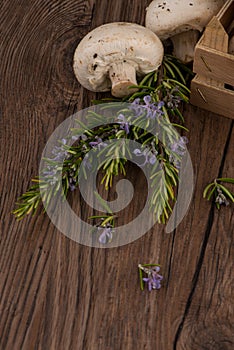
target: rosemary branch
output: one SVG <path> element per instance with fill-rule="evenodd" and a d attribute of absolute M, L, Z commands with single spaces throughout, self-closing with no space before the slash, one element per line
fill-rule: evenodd
<path fill-rule="evenodd" d="M 179 178 L 179 168 L 185 150 L 186 138 L 182 137 L 175 132 L 175 128 L 182 130 L 187 130 L 183 125 L 184 119 L 180 107 L 183 102 L 188 103 L 190 91 L 188 87 L 193 73 L 183 64 L 174 57 L 169 55 L 165 55 L 163 63 L 160 69 L 145 76 L 137 85 L 138 91 L 128 97 L 121 100 L 113 99 L 105 99 L 92 102 L 97 103 L 110 103 L 114 106 L 120 102 L 128 102 L 133 107 L 128 111 L 124 111 L 117 116 L 116 123 L 96 128 L 91 127 L 98 119 L 102 120 L 102 115 L 92 112 L 88 114 L 87 125 L 83 125 L 77 120 L 78 126 L 71 130 L 74 138 L 79 135 L 74 145 L 70 147 L 64 139 L 60 141 L 53 151 L 53 157 L 45 160 L 46 165 L 42 177 L 38 177 L 32 180 L 33 184 L 17 201 L 15 210 L 13 212 L 16 218 L 21 219 L 30 213 L 35 214 L 43 196 L 44 205 L 49 205 L 51 197 L 59 191 L 66 197 L 69 191 L 75 190 L 78 186 L 78 178 L 81 164 L 84 159 L 87 165 L 82 168 L 82 172 L 91 171 L 93 161 L 92 156 L 87 157 L 90 150 L 97 151 L 97 158 L 103 150 L 107 153 L 106 160 L 101 168 L 103 175 L 102 182 L 108 190 L 112 185 L 114 176 L 121 174 L 126 175 L 125 167 L 127 160 L 126 153 L 130 151 L 121 140 L 124 139 L 135 140 L 142 145 L 142 149 L 136 149 L 131 156 L 143 161 L 150 170 L 150 186 L 151 190 L 150 207 L 159 222 L 165 223 L 171 213 L 173 203 L 176 199 L 176 194 Z M 160 126 L 163 131 L 160 139 L 154 131 L 150 132 L 150 122 L 155 116 L 160 117 Z M 114 226 L 114 214 L 109 212 L 107 216 L 103 215 L 104 221 L 103 227 L 108 229 Z M 119 140 L 119 144 L 114 147 L 105 143 L 113 139 Z M 62 170 L 62 182 L 56 178 L 58 170 Z M 173 147 L 167 148 L 165 139 L 169 139 Z M 61 162 L 61 155 L 67 154 L 65 160 Z"/>
<path fill-rule="evenodd" d="M 203 198 L 205 198 L 209 200 L 213 199 L 217 208 L 220 209 L 221 205 L 229 205 L 229 201 L 234 202 L 234 193 L 233 193 L 224 185 L 220 183 L 227 183 L 234 184 L 234 178 L 217 178 L 211 183 L 206 186 L 203 193 Z"/>

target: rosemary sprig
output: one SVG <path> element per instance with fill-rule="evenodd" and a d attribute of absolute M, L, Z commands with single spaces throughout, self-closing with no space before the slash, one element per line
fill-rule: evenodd
<path fill-rule="evenodd" d="M 203 198 L 205 198 L 209 200 L 213 199 L 217 208 L 220 209 L 221 205 L 229 205 L 229 201 L 234 202 L 234 194 L 224 185 L 220 183 L 229 183 L 234 184 L 234 178 L 216 178 L 212 183 L 208 184 L 204 190 L 203 194 Z"/>
<path fill-rule="evenodd" d="M 189 98 L 189 83 L 192 77 L 191 71 L 174 57 L 166 55 L 159 71 L 149 73 L 137 85 L 138 91 L 123 100 L 112 99 L 105 99 L 94 102 L 103 104 L 101 110 L 112 107 L 118 106 L 120 102 L 127 102 L 133 108 L 125 109 L 116 116 L 116 122 L 95 128 L 95 123 L 103 121 L 103 116 L 93 111 L 89 112 L 86 125 L 77 120 L 77 126 L 71 130 L 73 137 L 80 135 L 74 145 L 70 147 L 64 139 L 60 141 L 53 151 L 53 156 L 44 160 L 46 165 L 40 177 L 33 180 L 33 185 L 19 199 L 13 212 L 17 219 L 21 219 L 28 214 L 35 213 L 41 201 L 41 195 L 46 208 L 53 196 L 59 192 L 65 199 L 69 191 L 75 190 L 78 186 L 78 181 L 80 170 L 87 179 L 87 172 L 92 171 L 92 167 L 95 157 L 99 158 L 105 153 L 105 160 L 102 165 L 103 180 L 106 190 L 112 186 L 114 176 L 121 174 L 126 175 L 125 167 L 127 159 L 135 156 L 144 161 L 150 172 L 150 207 L 159 222 L 165 223 L 172 210 L 172 205 L 176 198 L 178 182 L 179 166 L 184 153 L 186 140 L 175 131 L 175 127 L 181 129 L 187 129 L 183 125 L 184 119 L 179 108 L 182 102 L 187 103 Z M 141 144 L 142 148 L 135 151 L 135 155 L 131 154 L 123 139 L 135 140 Z M 108 217 L 103 219 L 109 234 L 114 225 L 114 214 L 108 211 Z M 156 114 L 163 134 L 159 138 L 154 129 L 154 123 L 150 124 Z M 119 141 L 114 146 L 105 143 L 115 139 Z M 167 140 L 174 146 L 169 149 L 167 145 Z M 62 173 L 62 182 L 58 178 L 58 172 Z M 84 159 L 85 166 L 79 167 Z M 93 150 L 93 155 L 90 156 L 89 150 Z"/>

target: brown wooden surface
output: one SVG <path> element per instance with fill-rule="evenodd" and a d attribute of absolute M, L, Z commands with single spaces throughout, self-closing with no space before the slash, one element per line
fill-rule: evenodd
<path fill-rule="evenodd" d="M 89 248 L 75 243 L 64 236 L 55 228 L 46 215 L 39 215 L 17 222 L 10 213 L 18 196 L 27 189 L 31 177 L 37 174 L 42 150 L 49 136 L 58 125 L 74 112 L 88 106 L 95 94 L 82 89 L 74 77 L 72 69 L 73 53 L 80 39 L 92 28 L 105 22 L 118 21 L 144 22 L 144 11 L 150 0 L 125 1 L 94 0 L 54 1 L 1 0 L 0 28 L 1 48 L 0 83 L 1 113 L 0 117 L 1 171 L 0 191 L 1 195 L 0 278 L 0 350 L 38 349 L 73 350 L 117 350 L 121 349 L 192 350 L 230 350 L 234 348 L 233 325 L 233 205 L 223 209 L 219 212 L 209 203 L 202 199 L 202 192 L 206 184 L 218 176 L 233 176 L 233 121 L 191 106 L 185 107 L 186 124 L 189 129 L 189 148 L 193 162 L 196 180 L 194 196 L 188 212 L 180 226 L 171 234 L 166 234 L 162 225 L 156 225 L 140 239 L 129 245 L 108 250 Z M 137 267 L 138 263 L 160 263 L 164 280 L 162 289 L 157 292 L 140 291 Z M 135 207 L 139 207 L 144 189 L 139 185 L 135 194 Z M 136 180 L 135 169 L 130 168 L 129 177 L 138 185 L 142 183 L 140 178 Z M 134 207 L 130 213 L 124 213 L 126 223 L 134 214 Z"/>

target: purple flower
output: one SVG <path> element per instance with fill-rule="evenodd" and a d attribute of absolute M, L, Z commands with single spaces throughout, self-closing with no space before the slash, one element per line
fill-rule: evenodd
<path fill-rule="evenodd" d="M 75 178 L 69 177 L 68 181 L 69 183 L 69 188 L 72 192 L 73 191 L 76 189 L 76 182 L 77 182 Z"/>
<path fill-rule="evenodd" d="M 148 276 L 147 278 L 143 278 L 143 281 L 147 283 L 148 285 L 148 290 L 150 291 L 153 289 L 160 289 L 161 287 L 161 281 L 163 278 L 164 277 L 157 273 L 160 271 L 160 267 L 158 266 L 154 266 L 156 267 L 149 268 L 145 268 L 145 270 L 143 266 L 144 271 L 148 274 Z"/>
<path fill-rule="evenodd" d="M 74 142 L 78 141 L 82 141 L 80 140 L 85 141 L 87 140 L 87 136 L 83 134 L 78 136 L 76 135 L 74 135 L 71 137 L 72 141 L 76 141 Z"/>
<path fill-rule="evenodd" d="M 66 139 L 62 139 L 61 141 L 62 145 L 60 146 L 55 146 L 52 151 L 52 153 L 54 156 L 54 157 L 50 159 L 52 160 L 59 161 L 63 161 L 66 157 L 68 153 L 67 150 L 64 149 L 63 145 L 66 145 L 67 141 Z"/>
<path fill-rule="evenodd" d="M 100 227 L 102 226 L 98 227 L 98 230 L 102 230 L 102 232 L 99 237 L 99 242 L 104 245 L 110 242 L 111 242 L 113 235 L 113 228 L 108 226 L 104 227 Z"/>
<path fill-rule="evenodd" d="M 132 105 L 136 105 L 136 106 L 140 104 L 140 98 L 136 98 L 132 103 Z"/>
<path fill-rule="evenodd" d="M 155 154 L 150 150 L 146 148 L 143 151 L 143 153 L 140 149 L 136 149 L 132 152 L 137 156 L 140 156 L 144 158 L 144 162 L 141 164 L 138 165 L 142 167 L 148 164 L 154 165 L 157 159 Z"/>
<path fill-rule="evenodd" d="M 163 101 L 159 101 L 158 103 L 153 102 L 151 96 L 149 95 L 147 95 L 143 98 L 145 105 L 141 106 L 147 111 L 147 117 L 153 119 L 158 116 L 160 116 L 163 114 L 162 107 L 164 106 L 164 102 Z"/>
<path fill-rule="evenodd" d="M 147 283 L 148 285 L 148 290 L 151 291 L 153 289 L 160 289 L 161 287 L 160 281 L 156 279 L 154 279 L 151 277 L 147 278 L 143 278 L 143 281 Z"/>
<path fill-rule="evenodd" d="M 56 175 L 57 171 L 57 166 L 48 166 L 45 170 L 44 169 L 42 174 L 45 176 L 50 176 L 48 177 Z"/>
<path fill-rule="evenodd" d="M 170 145 L 170 147 L 171 151 L 180 156 L 180 157 L 185 155 L 186 151 L 186 144 L 188 143 L 188 139 L 187 138 L 183 136 L 184 137 L 180 137 L 179 140 Z M 170 155 L 170 159 L 169 159 L 171 163 L 173 163 L 175 167 L 179 169 L 181 161 L 178 159 L 177 159 L 172 155 Z"/>
<path fill-rule="evenodd" d="M 101 138 L 97 138 L 97 141 L 93 141 L 88 144 L 93 148 L 98 148 L 99 150 L 103 147 L 106 147 L 107 145 L 107 143 L 104 143 Z"/>
<path fill-rule="evenodd" d="M 217 189 L 218 194 L 215 200 L 215 203 L 218 203 L 219 205 L 223 205 L 223 204 L 227 206 L 229 205 L 229 203 L 227 199 L 220 188 L 218 186 Z"/>
<path fill-rule="evenodd" d="M 170 145 L 171 150 L 179 155 L 184 155 L 186 151 L 186 146 L 184 146 L 188 143 L 188 139 L 187 138 L 183 136 L 184 137 L 180 137 L 179 140 Z"/>
<path fill-rule="evenodd" d="M 152 119 L 156 117 L 161 117 L 164 113 L 162 109 L 163 105 L 164 107 L 164 103 L 163 101 L 159 101 L 157 104 L 153 103 L 150 105 L 150 109 L 154 112 L 151 112 L 150 118 Z"/>
<path fill-rule="evenodd" d="M 129 122 L 128 122 L 123 114 L 119 114 L 118 118 L 117 119 L 118 124 L 120 124 L 120 128 L 124 130 L 125 130 L 126 134 L 129 134 L 129 126 L 130 126 Z"/>
<path fill-rule="evenodd" d="M 146 95 L 146 97 L 145 95 L 143 99 L 146 105 L 148 106 L 152 105 L 150 104 L 151 102 L 151 96 L 150 95 Z"/>
<path fill-rule="evenodd" d="M 139 117 L 142 113 L 142 105 L 140 105 L 140 98 L 138 98 L 134 100 L 131 104 L 129 108 L 134 111 L 135 117 Z"/>
<path fill-rule="evenodd" d="M 173 109 L 178 108 L 180 103 L 182 100 L 183 99 L 179 96 L 177 94 L 179 90 L 179 89 L 177 86 L 170 91 L 168 91 L 168 93 L 166 97 L 165 96 L 165 101 L 168 108 Z"/>
<path fill-rule="evenodd" d="M 144 104 L 140 104 L 140 99 L 138 99 L 134 100 L 130 107 L 135 113 L 135 117 L 139 117 L 141 115 L 146 115 L 146 118 L 154 119 L 155 118 L 163 115 L 164 113 L 162 109 L 163 105 L 164 107 L 164 103 L 163 101 L 159 101 L 158 103 L 152 101 L 152 99 L 150 95 L 147 95 L 143 97 Z"/>
<path fill-rule="evenodd" d="M 81 138 L 78 136 L 74 135 L 71 137 L 72 141 L 74 141 L 74 142 L 79 140 Z"/>
<path fill-rule="evenodd" d="M 58 170 L 58 165 L 49 165 L 43 170 L 41 176 L 42 174 L 43 181 L 46 181 L 49 185 L 53 186 L 58 180 L 58 174 L 57 176 Z"/>
<path fill-rule="evenodd" d="M 87 153 L 84 158 L 82 163 L 86 169 L 87 168 L 89 170 L 91 170 L 92 166 L 92 165 L 89 159 L 89 155 Z"/>

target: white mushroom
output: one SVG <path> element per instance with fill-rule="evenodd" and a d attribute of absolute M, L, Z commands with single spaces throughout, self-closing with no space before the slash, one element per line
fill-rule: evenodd
<path fill-rule="evenodd" d="M 76 76 L 81 85 L 92 91 L 107 91 L 111 90 L 113 95 L 117 97 L 125 97 L 138 89 L 130 89 L 129 86 L 137 84 L 136 77 L 136 73 L 140 76 L 155 70 L 161 65 L 164 51 L 162 43 L 155 33 L 144 27 L 133 23 L 117 22 L 103 25 L 93 30 L 82 39 L 75 51 L 73 68 Z"/>
<path fill-rule="evenodd" d="M 146 18 L 146 27 L 150 29 L 160 37 L 161 41 L 171 37 L 174 49 L 174 55 L 186 63 L 193 60 L 194 54 L 194 49 L 199 37 L 200 33 L 203 29 L 206 26 L 213 16 L 217 14 L 219 10 L 225 2 L 225 0 L 153 0 L 147 9 Z"/>

